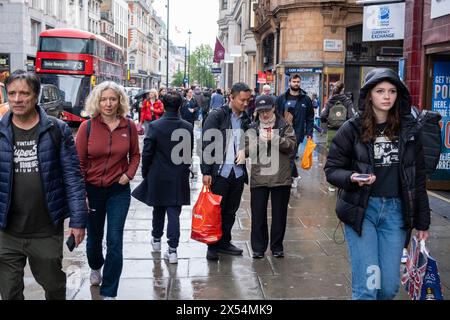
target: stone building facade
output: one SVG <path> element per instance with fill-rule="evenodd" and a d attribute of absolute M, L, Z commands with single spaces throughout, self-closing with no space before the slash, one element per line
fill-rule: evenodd
<path fill-rule="evenodd" d="M 231 87 L 234 82 L 244 82 L 254 89 L 256 85 L 256 42 L 252 31 L 254 20 L 254 12 L 252 9 L 257 0 L 220 0 L 219 5 L 219 18 L 218 22 L 219 30 L 219 39 L 224 47 L 225 51 L 225 58 L 220 65 L 222 70 L 220 77 L 219 86 L 226 89 Z"/>
<path fill-rule="evenodd" d="M 12 1 L 0 0 L 0 19 L 2 28 L 0 28 L 0 67 L 10 72 L 19 69 L 34 70 L 37 47 L 40 33 L 48 29 L 59 28 L 78 28 L 83 30 L 87 30 L 88 24 L 88 0 L 44 0 Z"/>
<path fill-rule="evenodd" d="M 257 70 L 273 75 L 273 85 L 276 94 L 281 94 L 287 89 L 289 76 L 294 73 L 300 74 L 302 78 L 302 88 L 310 94 L 314 93 L 318 94 L 320 101 L 324 103 L 328 98 L 330 89 L 335 81 L 344 79 L 344 74 L 346 59 L 346 31 L 349 27 L 362 24 L 362 7 L 356 4 L 354 0 L 340 0 L 331 2 L 319 0 L 309 0 L 305 1 L 293 0 L 260 0 L 255 6 L 255 25 L 253 29 L 257 46 Z"/>

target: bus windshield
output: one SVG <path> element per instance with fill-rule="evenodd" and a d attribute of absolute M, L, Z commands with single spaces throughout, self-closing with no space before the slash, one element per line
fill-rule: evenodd
<path fill-rule="evenodd" d="M 39 45 L 39 51 L 46 52 L 59 52 L 70 53 L 89 54 L 93 54 L 93 41 L 89 39 L 66 38 L 58 37 L 41 37 Z"/>
<path fill-rule="evenodd" d="M 42 83 L 47 84 L 52 84 L 59 88 L 62 98 L 64 102 L 64 109 L 68 111 L 77 115 L 80 115 L 81 110 L 84 110 L 85 100 L 89 94 L 90 90 L 90 77 L 86 76 L 63 75 L 49 74 L 39 74 Z"/>

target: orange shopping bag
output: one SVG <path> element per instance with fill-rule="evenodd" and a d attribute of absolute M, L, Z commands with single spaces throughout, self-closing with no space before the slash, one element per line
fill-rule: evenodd
<path fill-rule="evenodd" d="M 222 237 L 221 216 L 221 209 L 220 205 L 222 196 L 214 194 L 209 189 L 204 186 L 192 211 L 192 225 L 191 238 L 200 242 L 208 244 L 216 243 Z"/>
<path fill-rule="evenodd" d="M 316 146 L 316 145 L 312 140 L 311 138 L 308 138 L 307 141 L 302 159 L 301 166 L 303 169 L 308 170 L 312 167 L 313 160 L 312 157 L 313 152 Z"/>

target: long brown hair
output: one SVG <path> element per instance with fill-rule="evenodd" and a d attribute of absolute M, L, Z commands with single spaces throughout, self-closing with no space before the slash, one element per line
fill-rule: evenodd
<path fill-rule="evenodd" d="M 375 112 L 374 114 L 371 98 L 371 88 L 367 93 L 365 100 L 365 105 L 364 112 L 362 118 L 362 133 L 361 138 L 364 143 L 367 143 L 375 140 L 376 136 L 376 123 Z M 393 107 L 389 111 L 387 118 L 385 133 L 389 140 L 393 140 L 399 135 L 400 129 L 400 98 L 398 95 Z"/>
<path fill-rule="evenodd" d="M 344 83 L 342 81 L 338 81 L 336 82 L 335 82 L 332 92 L 332 96 L 336 95 L 341 93 L 344 88 Z"/>

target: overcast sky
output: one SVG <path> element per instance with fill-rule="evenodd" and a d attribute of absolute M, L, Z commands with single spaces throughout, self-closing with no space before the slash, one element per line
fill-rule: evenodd
<path fill-rule="evenodd" d="M 181 46 L 188 45 L 188 31 L 191 30 L 191 51 L 201 44 L 208 44 L 214 49 L 216 36 L 218 29 L 217 21 L 219 16 L 219 0 L 170 0 L 170 32 L 169 39 L 176 45 Z M 153 7 L 161 18 L 166 22 L 167 10 L 165 6 L 168 0 L 154 0 Z"/>

